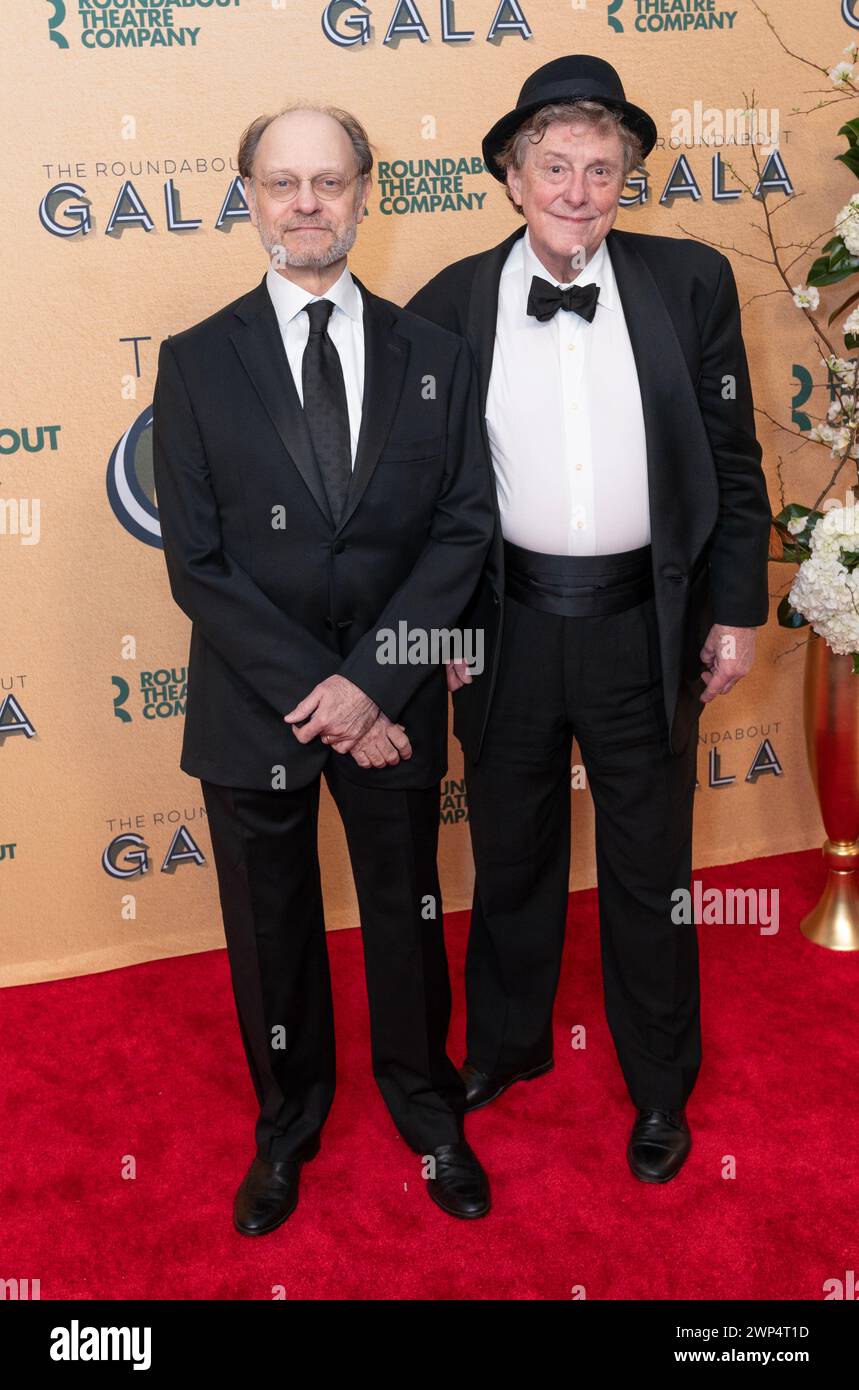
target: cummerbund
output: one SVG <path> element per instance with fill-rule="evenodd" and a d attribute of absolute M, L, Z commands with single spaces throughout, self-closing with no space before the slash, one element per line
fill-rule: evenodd
<path fill-rule="evenodd" d="M 514 600 L 531 608 L 569 617 L 590 617 L 620 612 L 643 602 L 654 593 L 651 544 L 630 551 L 598 555 L 555 555 L 530 551 L 504 540 L 505 593 Z"/>

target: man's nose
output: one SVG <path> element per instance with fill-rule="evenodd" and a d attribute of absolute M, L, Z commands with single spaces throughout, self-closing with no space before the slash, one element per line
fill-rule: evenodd
<path fill-rule="evenodd" d="M 320 201 L 310 180 L 302 180 L 293 205 L 297 211 L 305 215 L 310 215 L 320 210 Z"/>
<path fill-rule="evenodd" d="M 589 196 L 586 176 L 579 172 L 571 172 L 563 194 L 564 200 L 572 206 L 578 207 L 587 202 Z"/>

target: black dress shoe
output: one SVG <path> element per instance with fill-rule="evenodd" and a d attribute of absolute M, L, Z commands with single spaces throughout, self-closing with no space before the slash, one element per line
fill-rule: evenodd
<path fill-rule="evenodd" d="M 458 1071 L 466 1087 L 466 1096 L 465 1111 L 472 1111 L 485 1106 L 502 1094 L 512 1083 L 533 1079 L 544 1074 L 553 1068 L 553 1058 L 531 1069 L 493 1076 L 489 1076 L 473 1066 L 466 1060 Z"/>
<path fill-rule="evenodd" d="M 268 1161 L 256 1155 L 237 1192 L 234 1204 L 234 1227 L 241 1234 L 255 1236 L 267 1234 L 282 1225 L 296 1208 L 298 1202 L 299 1174 L 303 1159 Z M 318 1150 L 318 1144 L 306 1157 L 311 1158 Z"/>
<path fill-rule="evenodd" d="M 435 1176 L 426 1180 L 429 1194 L 435 1203 L 450 1215 L 466 1219 L 481 1217 L 489 1211 L 491 1204 L 488 1177 L 468 1143 L 463 1140 L 459 1143 L 442 1146 L 430 1152 L 435 1162 Z"/>
<path fill-rule="evenodd" d="M 667 1182 L 678 1173 L 691 1148 L 691 1135 L 683 1110 L 639 1109 L 632 1131 L 627 1151 L 628 1162 L 634 1175 L 642 1181 L 657 1183 Z"/>

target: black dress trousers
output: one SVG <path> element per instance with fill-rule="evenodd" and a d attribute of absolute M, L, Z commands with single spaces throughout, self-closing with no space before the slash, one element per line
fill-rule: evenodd
<path fill-rule="evenodd" d="M 320 779 L 299 790 L 246 790 L 202 781 L 216 867 L 233 988 L 243 1042 L 260 1109 L 256 1127 L 257 1154 L 270 1161 L 300 1158 L 312 1152 L 331 1106 L 335 1088 L 335 1034 L 317 845 Z M 339 755 L 331 753 L 324 774 L 344 825 L 359 905 L 370 1013 L 373 1073 L 397 1128 L 413 1150 L 422 1154 L 463 1137 L 464 1085 L 445 1051 L 451 999 L 436 859 L 439 813 L 439 786 L 415 790 L 378 789 L 346 780 L 338 770 Z"/>
<path fill-rule="evenodd" d="M 571 744 L 576 735 L 594 804 L 603 983 L 607 1018 L 629 1094 L 637 1106 L 670 1109 L 684 1105 L 697 1078 L 701 1057 L 697 928 L 671 921 L 673 890 L 690 887 L 696 736 L 680 756 L 670 752 L 663 698 L 655 600 L 653 596 L 620 612 L 584 617 L 561 616 L 518 603 L 508 591 L 497 684 L 480 760 L 465 765 L 476 879 L 466 972 L 469 1062 L 489 1074 L 529 1069 L 551 1058 L 553 1005 L 559 976 L 567 912 L 571 814 Z"/>

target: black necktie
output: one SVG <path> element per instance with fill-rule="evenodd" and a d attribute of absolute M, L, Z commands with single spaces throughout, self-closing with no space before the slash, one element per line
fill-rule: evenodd
<path fill-rule="evenodd" d="M 563 289 L 536 275 L 532 279 L 527 305 L 527 314 L 535 317 L 541 322 L 549 320 L 553 317 L 559 308 L 577 313 L 589 323 L 593 320 L 599 293 L 599 286 L 593 283 L 581 287 L 573 285 Z"/>
<path fill-rule="evenodd" d="M 326 299 L 318 299 L 304 305 L 310 324 L 309 336 L 302 359 L 303 406 L 314 450 L 335 523 L 339 522 L 344 509 L 351 476 L 351 442 L 346 392 L 342 368 L 338 352 L 327 331 L 327 325 L 335 304 Z"/>

